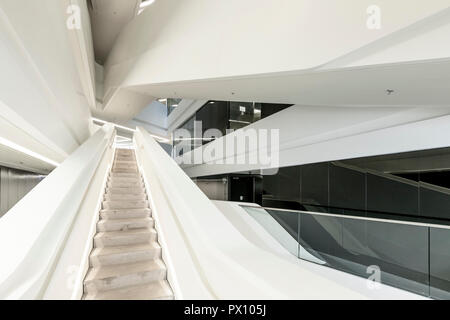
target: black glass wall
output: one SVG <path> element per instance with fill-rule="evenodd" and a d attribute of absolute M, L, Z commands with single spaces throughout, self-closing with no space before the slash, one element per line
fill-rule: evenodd
<path fill-rule="evenodd" d="M 261 119 L 261 105 L 259 104 L 244 102 L 229 102 L 229 111 L 228 128 L 231 129 L 236 130 L 244 127 Z"/>
<path fill-rule="evenodd" d="M 218 181 L 222 184 L 226 184 L 226 197 L 220 199 L 223 200 L 237 202 L 258 203 L 256 204 L 262 205 L 262 176 L 255 174 L 226 174 L 222 175 L 218 175 L 198 177 L 195 180 L 198 185 L 203 184 L 202 189 L 206 195 L 215 195 L 215 186 L 213 185 L 210 192 L 206 190 L 207 186 L 203 183 L 210 181 Z M 216 200 L 213 197 L 209 199 Z"/>
<path fill-rule="evenodd" d="M 177 129 L 186 129 L 192 131 L 192 149 L 208 143 L 219 137 L 227 134 L 227 130 L 237 130 L 287 108 L 291 106 L 287 104 L 274 104 L 246 102 L 212 101 L 208 101 L 205 105 L 200 108 L 193 116 Z M 174 142 L 174 156 L 178 156 L 182 152 L 180 147 L 176 148 L 180 143 L 180 139 L 176 140 L 176 131 L 175 129 Z M 179 101 L 172 99 L 167 99 L 169 107 L 169 101 L 177 105 Z M 186 154 L 188 148 L 183 148 Z"/>
<path fill-rule="evenodd" d="M 213 135 L 220 135 L 224 136 L 226 134 L 227 124 L 226 120 L 228 116 L 228 103 L 221 101 L 210 101 L 197 111 L 195 117 L 197 121 L 201 123 L 201 137 L 203 137 L 202 142 L 203 145 L 210 142 L 214 139 Z M 218 130 L 217 134 L 211 131 L 211 134 L 207 137 L 205 137 L 205 133 L 209 130 Z"/>
<path fill-rule="evenodd" d="M 174 131 L 173 136 L 173 153 L 175 157 L 180 156 L 196 148 L 198 142 L 195 138 L 195 116 L 193 116 L 184 123 L 178 129 Z"/>
<path fill-rule="evenodd" d="M 276 175 L 263 175 L 263 202 L 264 206 L 276 208 L 295 209 L 318 212 L 325 212 L 350 215 L 378 217 L 390 219 L 401 219 L 415 221 L 443 220 L 450 222 L 450 189 L 427 182 L 406 179 L 397 175 L 358 167 L 339 162 L 327 162 L 306 165 L 280 168 Z"/>

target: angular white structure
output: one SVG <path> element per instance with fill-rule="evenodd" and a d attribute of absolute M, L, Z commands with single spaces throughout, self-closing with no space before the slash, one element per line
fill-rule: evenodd
<path fill-rule="evenodd" d="M 30 1 L 2 0 L 0 4 L 0 227 L 0 299 L 380 299 L 450 299 L 450 183 L 450 89 L 450 5 L 448 0 L 379 0 L 316 1 L 312 0 L 48 0 Z M 369 289 L 374 281 L 379 291 Z"/>

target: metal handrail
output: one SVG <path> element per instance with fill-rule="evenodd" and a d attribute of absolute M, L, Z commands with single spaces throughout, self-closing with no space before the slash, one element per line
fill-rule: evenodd
<path fill-rule="evenodd" d="M 271 210 L 287 212 L 294 213 L 298 214 L 299 213 L 314 215 L 326 216 L 342 218 L 349 219 L 353 219 L 369 221 L 380 222 L 418 226 L 437 228 L 446 229 L 450 229 L 450 225 L 445 225 L 429 223 L 425 223 L 408 221 L 388 219 L 367 217 L 358 216 L 327 213 L 308 211 L 297 210 L 293 209 L 287 209 L 267 207 L 244 205 L 240 205 L 241 207 L 246 208 L 260 209 L 267 210 Z"/>

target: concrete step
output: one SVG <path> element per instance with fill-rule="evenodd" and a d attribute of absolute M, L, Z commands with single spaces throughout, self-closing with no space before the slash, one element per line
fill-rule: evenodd
<path fill-rule="evenodd" d="M 156 260 L 153 260 L 135 263 L 129 263 L 118 265 L 106 266 L 91 268 L 85 279 L 84 286 L 85 293 L 92 293 L 123 288 L 131 286 L 137 286 L 165 280 L 167 272 L 165 265 L 160 259 Z"/>
<path fill-rule="evenodd" d="M 122 219 L 131 218 L 129 219 L 141 218 L 150 217 L 151 215 L 151 209 L 147 208 L 143 209 L 113 209 L 115 210 L 110 209 L 100 210 L 100 215 L 102 219 Z"/>
<path fill-rule="evenodd" d="M 138 244 L 147 243 L 153 241 L 157 241 L 157 234 L 155 229 L 134 229 L 132 230 L 120 231 L 116 231 L 100 232 L 95 235 L 94 240 L 94 245 L 97 249 L 99 247 L 118 246 L 122 246 Z"/>
<path fill-rule="evenodd" d="M 135 200 L 130 200 L 124 201 L 126 200 L 123 200 L 119 201 L 103 201 L 102 206 L 103 209 L 132 209 L 147 208 L 149 207 L 149 203 L 146 199 L 145 201 L 139 200 L 141 201 Z"/>
<path fill-rule="evenodd" d="M 82 299 L 89 300 L 173 300 L 173 293 L 167 281 L 163 280 L 165 281 L 155 282 L 138 286 L 132 286 L 124 288 L 113 290 L 84 295 Z"/>
<path fill-rule="evenodd" d="M 112 194 L 106 193 L 104 197 L 104 200 L 107 201 L 112 201 L 131 200 L 135 200 L 140 201 L 147 200 L 147 196 L 145 193 L 139 194 L 118 194 L 110 193 Z"/>
<path fill-rule="evenodd" d="M 112 171 L 114 173 L 138 173 L 137 168 L 133 169 L 125 168 L 113 168 Z"/>
<path fill-rule="evenodd" d="M 113 165 L 113 168 L 137 168 L 137 164 L 134 162 L 121 162 L 116 161 Z"/>
<path fill-rule="evenodd" d="M 114 173 L 116 169 L 117 170 L 131 170 L 129 171 L 136 170 L 137 172 L 138 168 L 136 165 L 132 166 L 126 165 L 128 166 L 122 165 L 113 165 L 112 169 Z"/>
<path fill-rule="evenodd" d="M 111 177 L 111 175 L 108 179 L 108 182 L 143 182 L 143 180 L 140 176 L 124 177 Z"/>
<path fill-rule="evenodd" d="M 116 149 L 116 155 L 130 154 L 134 154 L 134 150 L 130 149 Z"/>
<path fill-rule="evenodd" d="M 157 259 L 161 257 L 161 246 L 156 242 L 148 242 L 134 245 L 107 247 L 95 248 L 90 255 L 90 266 L 93 267 L 114 265 L 139 262 Z"/>
<path fill-rule="evenodd" d="M 135 156 L 135 153 L 117 153 L 116 152 L 115 157 L 126 157 Z"/>
<path fill-rule="evenodd" d="M 130 187 L 128 188 L 106 188 L 106 193 L 109 194 L 145 194 L 145 189 L 142 187 Z"/>
<path fill-rule="evenodd" d="M 116 219 L 100 220 L 97 224 L 97 232 L 114 231 L 123 231 L 135 229 L 146 228 L 153 228 L 154 224 L 153 219 L 148 217 L 144 218 L 136 219 L 131 218 L 123 219 Z"/>
<path fill-rule="evenodd" d="M 114 158 L 114 162 L 136 162 L 136 158 L 133 156 L 119 156 L 121 157 L 116 157 Z"/>
<path fill-rule="evenodd" d="M 115 159 L 113 163 L 113 167 L 118 166 L 122 167 L 127 166 L 137 166 L 136 159 L 130 158 L 123 158 L 119 159 Z"/>
<path fill-rule="evenodd" d="M 129 153 L 125 154 L 117 154 L 115 155 L 116 159 L 118 157 L 135 157 L 135 154 L 133 153 Z"/>
<path fill-rule="evenodd" d="M 115 158 L 124 157 L 133 157 L 136 155 L 133 153 L 124 153 L 120 154 L 116 154 L 115 157 Z"/>
<path fill-rule="evenodd" d="M 109 188 L 128 188 L 139 187 L 143 188 L 144 186 L 142 181 L 128 182 L 112 181 L 108 181 L 107 186 Z"/>
<path fill-rule="evenodd" d="M 126 160 L 120 160 L 116 158 L 116 161 L 115 159 L 114 164 L 123 164 L 136 165 L 137 163 L 137 161 L 131 157 Z"/>
<path fill-rule="evenodd" d="M 140 174 L 138 173 L 110 173 L 109 176 L 109 178 L 141 178 Z"/>

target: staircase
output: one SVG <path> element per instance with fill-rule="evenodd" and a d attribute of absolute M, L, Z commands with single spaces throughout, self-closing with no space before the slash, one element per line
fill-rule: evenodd
<path fill-rule="evenodd" d="M 84 281 L 84 294 L 83 299 L 90 300 L 138 300 L 173 299 L 173 293 L 166 279 L 167 271 L 165 264 L 161 259 L 161 248 L 157 240 L 157 234 L 151 214 L 144 185 L 137 166 L 134 150 L 117 149 L 112 169 L 109 176 L 99 221 L 97 225 L 97 233 L 94 238 L 94 248 L 90 255 L 90 267 Z"/>

